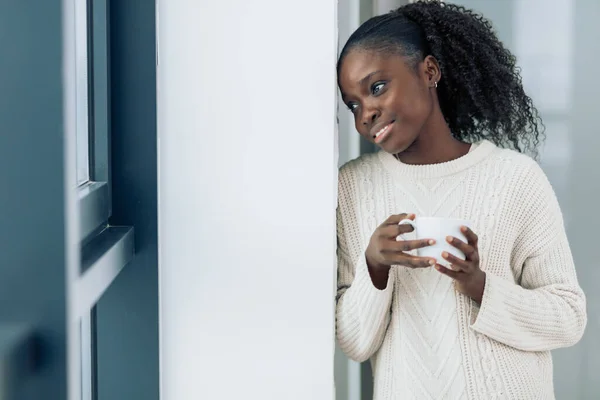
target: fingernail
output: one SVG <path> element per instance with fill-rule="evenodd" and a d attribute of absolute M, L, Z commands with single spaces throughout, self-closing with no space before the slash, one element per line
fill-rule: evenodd
<path fill-rule="evenodd" d="M 438 265 L 437 266 L 436 264 L 435 269 L 439 271 L 441 270 L 441 267 Z"/>
<path fill-rule="evenodd" d="M 453 239 L 451 236 L 448 236 L 447 235 L 446 240 L 451 243 Z"/>
<path fill-rule="evenodd" d="M 436 264 L 435 260 L 429 260 L 429 264 L 431 265 L 435 265 Z"/>
<path fill-rule="evenodd" d="M 445 259 L 446 258 L 448 257 L 448 253 L 447 252 L 443 252 L 442 255 Z"/>
<path fill-rule="evenodd" d="M 435 240 L 429 240 L 429 245 L 434 245 L 435 244 Z"/>
<path fill-rule="evenodd" d="M 461 229 L 462 232 L 466 232 L 468 228 L 466 226 L 462 226 Z"/>

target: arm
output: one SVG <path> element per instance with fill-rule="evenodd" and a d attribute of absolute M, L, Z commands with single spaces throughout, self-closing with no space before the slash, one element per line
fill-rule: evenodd
<path fill-rule="evenodd" d="M 561 212 L 553 190 L 542 171 L 537 164 L 532 166 L 523 184 L 525 189 L 514 206 L 523 207 L 523 228 L 515 247 L 513 271 L 520 279 L 519 284 L 487 272 L 481 307 L 473 305 L 471 323 L 472 329 L 506 345 L 525 351 L 548 351 L 573 345 L 579 341 L 583 334 L 587 321 L 585 296 L 578 283 L 571 253 L 563 223 Z"/>
<path fill-rule="evenodd" d="M 359 221 L 357 217 L 357 207 L 354 180 L 341 170 L 339 190 L 339 200 L 337 212 L 338 264 L 338 275 L 336 305 L 336 335 L 341 348 L 351 359 L 361 362 L 367 360 L 378 350 L 382 343 L 391 317 L 391 307 L 394 281 L 394 273 L 392 269 L 387 276 L 375 278 L 382 290 L 376 288 L 369 273 L 365 255 L 366 245 L 359 236 Z"/>
<path fill-rule="evenodd" d="M 336 314 L 336 335 L 341 348 L 351 359 L 361 362 L 367 360 L 378 350 L 382 343 L 391 318 L 391 306 L 393 290 L 393 271 L 390 271 L 385 288 L 381 290 L 375 287 L 371 279 L 363 251 L 357 260 L 352 260 L 346 248 L 346 239 L 342 229 L 338 237 L 338 284 Z"/>

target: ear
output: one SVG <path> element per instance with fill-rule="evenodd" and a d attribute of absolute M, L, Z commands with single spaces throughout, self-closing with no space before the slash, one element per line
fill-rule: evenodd
<path fill-rule="evenodd" d="M 425 76 L 426 82 L 428 87 L 433 88 L 437 87 L 437 85 L 440 81 L 442 77 L 441 72 L 438 61 L 433 56 L 429 55 L 423 60 L 423 71 Z"/>

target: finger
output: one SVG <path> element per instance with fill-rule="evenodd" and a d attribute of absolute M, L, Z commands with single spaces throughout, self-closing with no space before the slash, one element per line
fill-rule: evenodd
<path fill-rule="evenodd" d="M 436 264 L 436 260 L 433 258 L 415 256 L 401 252 L 391 252 L 393 253 L 388 253 L 386 259 L 393 265 L 397 265 L 410 268 L 428 268 L 433 266 Z"/>
<path fill-rule="evenodd" d="M 450 277 L 451 278 L 456 280 L 460 279 L 462 274 L 464 274 L 464 272 L 460 271 L 454 271 L 438 264 L 436 264 L 435 267 L 436 270 L 445 275 Z"/>
<path fill-rule="evenodd" d="M 446 239 L 448 243 L 459 250 L 464 253 L 467 259 L 471 259 L 471 255 L 476 252 L 476 248 L 470 245 L 455 237 L 449 236 Z"/>
<path fill-rule="evenodd" d="M 399 222 L 405 219 L 409 219 L 414 220 L 415 218 L 415 214 L 401 213 L 403 214 L 398 214 L 390 216 L 384 223 L 384 225 L 398 225 Z"/>
<path fill-rule="evenodd" d="M 400 235 L 412 232 L 414 231 L 414 227 L 412 225 L 408 224 L 397 224 L 392 226 L 395 228 L 397 235 Z"/>
<path fill-rule="evenodd" d="M 407 224 L 400 224 L 391 224 L 385 225 L 380 228 L 380 232 L 384 237 L 396 239 L 399 236 L 414 231 L 414 229 L 411 225 Z"/>
<path fill-rule="evenodd" d="M 399 224 L 391 224 L 393 225 L 388 225 L 381 228 L 380 227 L 380 231 L 383 236 L 387 238 L 396 240 L 397 237 L 403 234 L 411 232 L 414 230 L 412 226 L 407 224 L 397 225 Z"/>
<path fill-rule="evenodd" d="M 455 256 L 447 252 L 443 252 L 441 256 L 451 264 L 451 269 L 457 271 L 461 271 L 466 272 L 470 270 L 471 269 L 471 265 L 470 263 Z"/>
<path fill-rule="evenodd" d="M 461 226 L 461 231 L 465 236 L 469 245 L 476 248 L 477 246 L 478 241 L 478 237 L 470 228 L 466 226 Z"/>
<path fill-rule="evenodd" d="M 403 254 L 400 258 L 399 256 L 398 264 L 406 267 L 415 269 L 420 268 L 429 268 L 437 264 L 435 259 L 415 256 Z"/>
<path fill-rule="evenodd" d="M 400 236 L 406 233 L 413 232 L 415 229 L 414 224 L 409 221 L 414 221 L 415 215 L 413 214 L 409 214 L 407 218 L 403 220 L 402 220 L 397 224 L 395 225 L 398 231 L 397 241 L 398 240 L 404 239 Z"/>
<path fill-rule="evenodd" d="M 417 240 L 403 240 L 395 242 L 390 245 L 390 250 L 397 252 L 407 252 L 418 249 L 430 246 L 435 244 L 435 240 L 431 239 L 421 239 Z"/>

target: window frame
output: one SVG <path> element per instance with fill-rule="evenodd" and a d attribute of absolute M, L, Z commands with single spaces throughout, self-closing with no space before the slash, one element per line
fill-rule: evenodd
<path fill-rule="evenodd" d="M 88 146 L 89 180 L 78 188 L 79 202 L 80 240 L 84 244 L 108 227 L 108 221 L 112 213 L 112 206 L 110 184 L 110 87 L 109 14 L 109 1 L 87 0 L 74 0 L 79 4 L 85 4 L 85 30 L 76 31 L 76 35 L 86 35 L 86 42 L 88 78 L 87 84 L 88 114 Z M 103 2 L 107 7 L 96 7 Z M 102 41 L 94 40 L 102 35 Z M 98 47 L 102 54 L 98 54 Z M 75 16 L 81 18 L 79 13 Z"/>
<path fill-rule="evenodd" d="M 72 323 L 79 325 L 77 343 L 80 374 L 79 390 L 82 400 L 94 400 L 98 398 L 97 387 L 97 349 L 96 304 L 114 281 L 123 268 L 134 258 L 134 227 L 113 226 L 108 222 L 112 216 L 111 166 L 110 65 L 110 0 L 71 0 L 72 10 L 76 19 L 85 18 L 85 24 L 75 20 L 75 44 L 81 36 L 85 35 L 86 50 L 87 84 L 85 88 L 80 88 L 80 82 L 76 82 L 78 92 L 87 90 L 88 111 L 87 116 L 88 162 L 88 180 L 77 187 L 78 199 L 80 254 L 80 263 L 79 274 L 74 286 L 74 314 L 70 317 Z M 74 62 L 78 69 L 84 67 L 79 64 L 83 58 L 74 53 Z"/>

